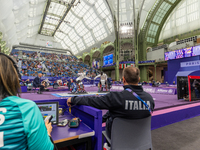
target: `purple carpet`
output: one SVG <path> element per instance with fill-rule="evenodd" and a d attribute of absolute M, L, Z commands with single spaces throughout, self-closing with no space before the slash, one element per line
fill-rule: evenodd
<path fill-rule="evenodd" d="M 177 95 L 173 95 L 155 94 L 151 94 L 155 101 L 155 109 L 152 120 L 154 120 L 151 122 L 155 123 L 151 126 L 154 127 L 151 129 L 154 129 L 167 125 L 186 119 L 193 117 L 200 114 L 199 110 L 200 106 L 196 107 L 195 109 L 191 108 L 185 109 L 178 111 L 179 110 L 170 113 L 166 111 L 173 108 L 186 107 L 194 104 L 195 105 L 200 105 L 199 102 L 199 101 L 192 102 L 181 100 L 177 100 Z M 22 93 L 21 96 L 23 98 L 32 100 L 36 101 L 47 100 L 51 100 L 55 99 L 56 100 L 61 99 L 65 100 L 61 97 L 59 98 L 52 95 L 50 94 L 63 93 L 64 93 L 64 91 L 61 91 L 57 92 L 43 92 L 43 94 L 31 93 Z M 96 91 L 99 89 L 96 87 L 89 87 L 85 90 L 92 92 Z M 107 111 L 108 110 L 102 110 L 102 115 L 104 115 Z M 156 114 L 156 112 L 160 112 L 161 111 L 165 111 L 161 113 L 163 114 Z M 67 94 L 70 91 L 66 91 Z M 105 127 L 105 124 L 103 124 L 103 127 Z M 179 107 L 174 107 L 177 106 Z"/>
<path fill-rule="evenodd" d="M 155 108 L 156 110 L 170 107 L 182 105 L 191 103 L 195 103 L 193 102 L 186 101 L 182 100 L 178 100 L 177 98 L 177 95 L 172 95 L 156 94 L 151 94 L 155 101 Z M 63 93 L 65 93 L 65 91 L 56 91 L 54 92 L 43 92 L 43 94 L 31 93 L 22 93 L 21 96 L 23 98 L 33 100 L 38 100 L 55 99 L 62 99 L 57 97 L 56 97 L 50 94 Z M 85 87 L 86 91 L 93 92 L 97 92 L 98 90 L 98 88 L 96 87 Z M 66 93 L 68 93 L 70 92 L 66 90 Z"/>

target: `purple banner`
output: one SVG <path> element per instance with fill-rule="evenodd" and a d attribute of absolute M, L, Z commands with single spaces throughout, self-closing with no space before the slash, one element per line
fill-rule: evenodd
<path fill-rule="evenodd" d="M 148 92 L 148 93 L 163 94 L 175 95 L 177 90 L 175 89 L 177 88 L 169 88 L 155 87 L 149 87 L 145 86 L 147 87 L 143 86 L 144 91 Z"/>
<path fill-rule="evenodd" d="M 152 87 L 143 87 L 143 90 L 148 93 L 154 93 L 152 94 L 156 93 L 156 89 L 158 88 Z"/>
<path fill-rule="evenodd" d="M 123 86 L 112 86 L 111 91 L 123 91 L 124 90 Z"/>
<path fill-rule="evenodd" d="M 176 93 L 176 89 L 172 88 L 156 88 L 156 93 L 159 94 L 164 94 L 175 95 Z"/>
<path fill-rule="evenodd" d="M 177 91 L 176 93 L 177 89 L 176 88 L 172 88 L 168 87 L 169 88 L 165 87 L 167 88 L 158 87 L 144 86 L 143 85 L 143 90 L 148 93 L 157 94 L 161 94 L 172 95 L 176 95 Z M 122 91 L 124 90 L 123 86 L 112 86 L 111 91 Z"/>

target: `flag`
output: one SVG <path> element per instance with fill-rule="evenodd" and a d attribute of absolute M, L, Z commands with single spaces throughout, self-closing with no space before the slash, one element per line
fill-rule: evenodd
<path fill-rule="evenodd" d="M 135 64 L 131 64 L 132 67 L 135 67 Z"/>
<path fill-rule="evenodd" d="M 122 64 L 119 64 L 119 69 L 122 69 Z"/>

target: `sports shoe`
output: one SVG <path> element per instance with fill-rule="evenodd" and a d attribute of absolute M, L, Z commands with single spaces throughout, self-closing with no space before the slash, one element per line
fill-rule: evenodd
<path fill-rule="evenodd" d="M 110 150 L 111 149 L 106 142 L 105 144 L 104 142 L 103 150 Z"/>

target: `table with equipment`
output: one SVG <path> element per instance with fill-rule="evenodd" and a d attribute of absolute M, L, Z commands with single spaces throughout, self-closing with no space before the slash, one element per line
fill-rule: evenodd
<path fill-rule="evenodd" d="M 65 119 L 70 119 L 74 118 L 75 117 L 79 117 L 82 121 L 80 124 L 80 125 L 81 126 L 74 130 L 74 129 L 67 127 L 69 126 L 63 127 L 57 127 L 57 125 L 53 125 L 52 136 L 52 137 L 54 141 L 58 147 L 62 146 L 64 145 L 61 145 L 65 140 L 66 144 L 66 145 L 70 143 L 72 146 L 74 141 L 86 140 L 81 137 L 89 135 L 87 134 L 86 133 L 94 132 L 94 136 L 89 138 L 92 138 L 92 149 L 97 150 L 102 150 L 102 111 L 98 109 L 89 106 L 85 106 L 81 105 L 83 106 L 75 106 L 71 108 L 71 113 L 70 115 L 69 115 L 65 113 L 67 116 L 65 117 L 64 115 L 61 119 L 59 116 L 59 121 L 61 121 Z M 33 100 L 37 103 L 55 102 L 59 102 L 59 106 L 65 106 L 67 109 L 68 107 L 66 103 L 67 99 L 65 98 L 62 99 L 55 99 L 37 100 Z M 84 129 L 83 130 L 83 131 L 80 130 Z M 70 141 L 69 142 L 69 143 L 66 142 Z M 83 124 L 83 129 L 82 127 Z M 88 137 L 83 137 L 86 138 Z M 70 117 L 71 114 L 71 118 Z"/>
<path fill-rule="evenodd" d="M 82 122 L 80 122 L 79 126 L 75 128 L 70 128 L 67 124 L 65 127 L 61 127 L 56 125 L 53 125 L 52 133 L 51 134 L 54 141 L 54 142 L 58 148 L 66 147 L 72 145 L 84 143 L 87 145 L 85 145 L 87 150 L 91 150 L 92 149 L 91 144 L 92 146 L 92 136 L 94 136 L 95 132 L 85 124 Z M 69 120 L 74 118 L 74 116 L 73 116 L 67 112 L 61 117 L 59 117 L 59 121 L 61 121 L 65 119 L 67 119 Z"/>

